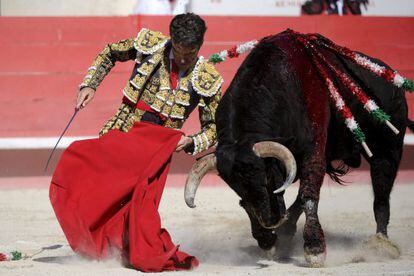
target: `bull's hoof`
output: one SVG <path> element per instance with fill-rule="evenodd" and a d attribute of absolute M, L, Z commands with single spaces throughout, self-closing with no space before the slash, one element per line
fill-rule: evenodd
<path fill-rule="evenodd" d="M 285 235 L 281 234 L 283 235 L 278 235 L 278 239 L 276 245 L 278 249 L 278 259 L 289 259 L 291 256 L 294 248 L 293 235 Z"/>
<path fill-rule="evenodd" d="M 390 259 L 396 259 L 400 257 L 401 253 L 399 247 L 393 242 L 388 239 L 385 235 L 381 233 L 377 233 L 376 235 L 371 236 L 368 240 L 364 242 L 364 247 L 369 250 L 376 254 L 378 257 L 382 257 Z"/>
<path fill-rule="evenodd" d="M 305 249 L 305 254 L 304 252 L 305 259 L 308 264 L 309 267 L 312 268 L 319 268 L 324 267 L 325 262 L 326 258 L 326 252 L 324 252 L 317 254 L 310 253 L 309 251 Z"/>
<path fill-rule="evenodd" d="M 264 250 L 265 254 L 266 254 L 266 258 L 269 260 L 275 260 L 278 256 L 276 246 L 274 246 L 268 250 Z"/>

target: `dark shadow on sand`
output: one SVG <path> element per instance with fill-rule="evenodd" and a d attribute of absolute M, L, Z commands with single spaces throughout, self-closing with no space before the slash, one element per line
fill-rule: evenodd
<path fill-rule="evenodd" d="M 73 261 L 78 260 L 76 256 L 53 256 L 51 257 L 41 257 L 33 259 L 33 261 L 37 262 L 48 263 L 62 264 L 66 264 L 70 262 L 75 262 Z"/>
<path fill-rule="evenodd" d="M 298 267 L 308 267 L 308 266 L 304 258 L 303 243 L 302 232 L 303 234 L 303 228 L 299 228 L 295 236 L 289 242 L 279 240 L 279 246 L 277 249 L 277 254 L 273 260 L 278 263 L 285 264 L 292 264 Z M 354 233 L 347 233 L 327 232 L 326 230 L 325 235 L 327 246 L 332 249 L 340 247 L 342 250 L 355 249 L 366 237 L 363 235 L 358 235 Z M 242 266 L 246 265 L 249 266 L 259 266 L 257 269 L 265 268 L 270 266 L 259 262 L 267 259 L 266 253 L 257 246 L 247 246 L 233 249 L 245 253 L 238 258 L 237 261 L 227 263 L 231 265 Z M 223 253 L 218 251 L 215 253 L 219 255 Z"/>

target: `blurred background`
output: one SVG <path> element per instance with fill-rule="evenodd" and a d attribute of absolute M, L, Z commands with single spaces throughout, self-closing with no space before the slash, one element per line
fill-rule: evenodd
<path fill-rule="evenodd" d="M 39 182 L 37 177 L 50 176 L 64 148 L 74 140 L 95 137 L 102 126 L 115 111 L 121 102 L 123 88 L 133 67 L 133 62 L 118 63 L 98 89 L 93 102 L 85 109 L 80 112 L 62 141 L 47 172 L 43 170 L 50 152 L 73 112 L 78 87 L 93 59 L 108 43 L 135 36 L 140 28 L 144 27 L 168 33 L 168 25 L 173 15 L 185 12 L 195 12 L 205 19 L 208 28 L 201 54 L 206 56 L 246 41 L 277 33 L 289 28 L 302 32 L 319 32 L 339 44 L 381 59 L 406 77 L 414 79 L 414 0 L 207 0 L 184 0 L 180 1 L 156 0 L 0 0 L 0 175 L 1 183 L 14 183 L 21 177 L 29 177 L 25 185 L 34 185 Z M 414 168 L 414 135 L 407 131 L 400 181 L 410 181 Z M 187 173 L 195 158 L 184 154 L 175 154 L 171 172 L 177 185 L 182 184 L 182 176 Z M 224 90 L 227 88 L 244 57 L 217 65 L 225 80 Z M 199 130 L 198 115 L 196 111 L 183 128 L 186 133 L 191 134 Z M 414 95 L 407 94 L 411 118 L 414 119 Z M 361 170 L 364 177 L 369 177 L 365 164 Z"/>

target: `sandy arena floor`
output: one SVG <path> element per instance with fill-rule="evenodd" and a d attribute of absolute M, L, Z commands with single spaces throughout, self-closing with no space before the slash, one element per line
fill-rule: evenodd
<path fill-rule="evenodd" d="M 326 235 L 328 250 L 326 267 L 321 269 L 306 268 L 304 260 L 301 235 L 303 224 L 303 216 L 299 221 L 298 232 L 293 241 L 293 251 L 290 259 L 282 261 L 271 261 L 266 259 L 266 255 L 256 246 L 256 242 L 251 236 L 247 216 L 238 204 L 238 197 L 226 186 L 208 187 L 201 187 L 196 198 L 197 208 L 193 210 L 186 207 L 183 198 L 183 188 L 166 188 L 160 210 L 164 226 L 168 229 L 174 240 L 185 251 L 198 257 L 201 264 L 195 271 L 185 272 L 170 272 L 166 275 L 332 275 L 414 275 L 414 184 L 401 184 L 396 186 L 392 194 L 392 204 L 389 232 L 390 239 L 398 245 L 402 255 L 396 260 L 379 251 L 370 249 L 364 241 L 368 240 L 375 231 L 375 224 L 372 209 L 372 194 L 370 185 L 353 185 L 343 187 L 329 182 L 323 188 L 319 210 L 320 219 Z M 88 261 L 74 255 L 68 245 L 49 204 L 47 188 L 15 189 L 2 187 L 0 191 L 0 252 L 11 250 L 20 250 L 31 255 L 43 247 L 51 247 L 31 259 L 0 263 L 0 275 L 89 275 L 136 275 L 140 272 L 122 267 L 120 263 L 114 260 L 102 262 Z M 293 186 L 287 193 L 287 203 L 293 202 L 298 187 Z"/>

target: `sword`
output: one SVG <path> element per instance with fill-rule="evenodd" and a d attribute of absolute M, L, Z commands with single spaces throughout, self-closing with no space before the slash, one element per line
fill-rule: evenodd
<path fill-rule="evenodd" d="M 64 135 L 67 130 L 74 119 L 76 115 L 80 109 L 79 108 L 75 108 L 75 110 L 71 118 L 60 136 L 53 149 L 50 154 L 45 167 L 44 172 L 46 173 L 49 163 L 60 141 Z"/>

